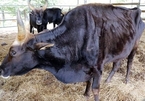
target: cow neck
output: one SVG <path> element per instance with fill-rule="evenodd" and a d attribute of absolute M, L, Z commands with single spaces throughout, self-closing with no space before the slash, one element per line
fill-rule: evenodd
<path fill-rule="evenodd" d="M 67 28 L 63 25 L 61 26 L 60 26 L 54 29 L 48 31 L 48 30 L 35 35 L 35 38 L 37 42 L 46 42 L 50 40 L 51 42 L 51 40 L 55 40 L 56 38 L 57 37 L 61 35 L 65 32 Z"/>

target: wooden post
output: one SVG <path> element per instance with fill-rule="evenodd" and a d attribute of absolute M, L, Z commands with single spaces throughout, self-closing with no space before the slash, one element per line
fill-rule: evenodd
<path fill-rule="evenodd" d="M 5 17 L 3 9 L 2 10 L 2 17 L 3 27 L 5 27 L 4 22 L 5 24 Z"/>
<path fill-rule="evenodd" d="M 87 2 L 87 0 L 84 0 L 84 4 L 88 3 Z"/>
<path fill-rule="evenodd" d="M 77 5 L 79 5 L 79 0 L 77 0 Z"/>
<path fill-rule="evenodd" d="M 140 1 L 142 0 L 139 0 L 139 2 L 137 6 L 138 7 L 140 7 Z"/>

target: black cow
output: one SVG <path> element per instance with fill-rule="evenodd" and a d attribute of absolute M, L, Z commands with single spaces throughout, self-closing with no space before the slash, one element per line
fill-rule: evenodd
<path fill-rule="evenodd" d="M 47 0 L 45 0 L 46 2 L 44 6 L 40 8 L 37 8 L 37 9 L 33 7 L 30 3 L 31 0 L 29 0 L 28 5 L 31 10 L 32 10 L 29 15 L 30 17 L 29 16 L 30 20 L 30 33 L 34 33 L 33 27 L 37 29 L 38 32 L 40 32 L 44 30 L 45 29 L 47 29 L 47 23 L 48 23 L 46 19 L 43 18 L 44 14 L 45 9 L 46 11 L 47 5 L 48 5 Z"/>
<path fill-rule="evenodd" d="M 59 8 L 47 8 L 48 2 L 47 4 L 47 0 L 46 1 L 45 5 L 43 7 L 39 8 L 34 8 L 30 3 L 31 0 L 29 0 L 28 5 L 31 10 L 32 10 L 29 15 L 30 15 L 30 32 L 33 33 L 35 32 L 32 31 L 33 27 L 37 29 L 38 32 L 40 32 L 44 30 L 44 29 L 48 29 L 47 28 L 48 21 L 49 23 L 53 23 L 54 28 L 56 23 L 58 25 L 61 21 L 64 15 L 62 14 L 62 10 Z"/>
<path fill-rule="evenodd" d="M 18 12 L 18 35 L 16 40 L 10 48 L 9 52 L 3 61 L 0 67 L 2 77 L 5 77 L 18 75 L 22 75 L 35 68 L 44 69 L 51 72 L 56 78 L 64 83 L 87 82 L 86 90 L 85 91 L 85 95 L 88 95 L 91 86 L 94 95 L 95 101 L 99 101 L 99 96 L 98 98 L 100 82 L 104 65 L 109 62 L 113 62 L 117 64 L 121 60 L 128 57 L 133 58 L 134 55 L 132 54 L 134 49 L 138 44 L 140 38 L 145 27 L 145 25 L 142 20 L 140 16 L 141 11 L 139 8 L 135 8 L 131 9 L 119 7 L 115 7 L 111 5 L 103 4 L 88 4 L 80 6 L 73 9 L 66 14 L 63 19 L 60 25 L 54 29 L 50 30 L 51 31 L 46 30 L 38 34 L 34 35 L 26 32 Z M 92 87 L 91 84 L 91 78 L 92 80 Z"/>
<path fill-rule="evenodd" d="M 58 26 L 61 22 L 64 16 L 64 14 L 63 14 L 61 9 L 59 8 L 47 8 L 44 12 L 44 19 L 45 19 L 48 21 L 46 22 L 53 23 L 53 28 L 55 28 L 56 23 Z"/>

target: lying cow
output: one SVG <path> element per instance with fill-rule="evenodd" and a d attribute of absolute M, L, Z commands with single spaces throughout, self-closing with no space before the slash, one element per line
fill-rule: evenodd
<path fill-rule="evenodd" d="M 87 4 L 85 5 L 79 6 L 73 9 L 66 14 L 63 19 L 60 25 L 56 28 L 52 30 L 48 31 L 44 31 L 38 34 L 34 35 L 27 32 L 23 24 L 19 14 L 17 19 L 18 23 L 18 34 L 12 46 L 10 47 L 9 52 L 3 61 L 0 67 L 2 77 L 6 77 L 11 76 L 20 75 L 24 74 L 35 68 L 44 69 L 52 73 L 56 78 L 64 83 L 87 82 L 86 90 L 85 91 L 85 95 L 88 95 L 91 86 L 93 92 L 95 101 L 99 101 L 99 87 L 103 69 L 105 64 L 109 62 L 113 62 L 116 63 L 125 58 L 129 57 L 133 58 L 134 55 L 132 53 L 138 44 L 140 38 L 145 27 L 145 25 L 142 20 L 140 16 L 141 11 L 139 8 L 135 8 L 131 9 L 119 7 L 115 7 L 111 5 L 101 4 Z M 92 79 L 92 85 L 90 84 Z"/>

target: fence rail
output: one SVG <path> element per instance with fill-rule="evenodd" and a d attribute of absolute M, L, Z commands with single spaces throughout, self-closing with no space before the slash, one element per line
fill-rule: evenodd
<path fill-rule="evenodd" d="M 11 16 L 13 15 L 9 12 L 5 12 L 3 9 L 3 8 L 8 6 L 9 7 L 14 7 L 14 8 L 16 12 L 16 8 L 21 7 L 22 9 L 22 6 L 25 7 L 23 9 L 28 9 L 28 5 L 5 5 L 0 5 L 0 28 L 17 27 L 16 26 L 16 16 L 15 15 Z M 116 6 L 129 6 L 133 7 L 131 6 L 143 8 L 142 11 L 142 15 L 143 15 L 142 19 L 145 20 L 145 4 L 141 4 L 138 2 L 134 3 L 109 3 Z M 75 7 L 78 5 L 49 5 L 49 7 L 56 7 L 63 8 L 63 10 L 66 9 L 70 9 Z M 9 18 L 6 17 L 9 16 Z"/>

